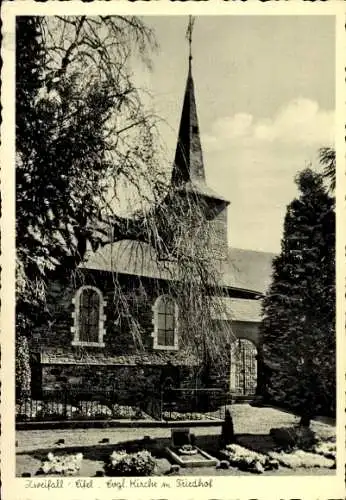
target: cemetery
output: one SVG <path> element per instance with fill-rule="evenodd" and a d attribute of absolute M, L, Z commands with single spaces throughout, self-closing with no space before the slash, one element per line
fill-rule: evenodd
<path fill-rule="evenodd" d="M 16 387 L 16 477 L 146 477 L 149 485 L 157 476 L 270 475 L 336 475 L 335 194 L 335 149 L 319 140 L 311 145 L 318 154 L 320 172 L 307 166 L 307 157 L 292 154 L 304 135 L 296 127 L 311 107 L 319 111 L 319 103 L 305 99 L 280 102 L 289 117 L 300 117 L 292 123 L 291 152 L 276 158 L 277 143 L 264 142 L 273 146 L 271 170 L 261 148 L 253 154 L 252 145 L 273 136 L 264 116 L 276 123 L 286 123 L 279 111 L 263 109 L 257 117 L 242 107 L 232 116 L 224 116 L 223 100 L 231 96 L 231 110 L 239 99 L 228 88 L 238 51 L 230 51 L 230 73 L 224 71 L 225 60 L 218 61 L 219 75 L 227 75 L 224 97 L 212 70 L 206 71 L 204 50 L 192 61 L 193 16 L 189 16 L 187 32 L 189 54 L 184 71 L 165 85 L 183 77 L 180 89 L 156 88 L 181 107 L 172 118 L 172 150 L 164 154 L 154 118 L 142 101 L 142 92 L 131 79 L 136 72 L 135 54 L 149 60 L 154 52 L 154 32 L 144 19 L 119 16 L 21 16 L 16 23 Z M 208 95 L 194 81 L 194 67 L 197 75 L 213 76 Z M 313 57 L 308 50 L 297 66 L 296 81 L 304 80 L 300 72 Z M 214 144 L 221 140 L 224 151 L 223 168 Z M 201 34 L 214 21 L 200 16 Z M 259 107 L 267 100 L 254 87 L 249 96 L 260 96 Z M 238 88 L 246 90 L 253 79 L 244 77 Z M 201 114 L 197 113 L 197 89 L 201 99 Z M 295 199 L 284 198 L 295 189 Z M 270 46 L 274 25 L 268 30 Z M 251 59 L 261 58 L 260 49 Z M 133 42 L 134 54 L 127 54 Z M 296 57 L 302 52 L 298 43 Z"/>
<path fill-rule="evenodd" d="M 336 474 L 336 449 L 335 426 L 314 420 L 310 429 L 304 431 L 298 426 L 299 421 L 294 415 L 271 408 L 257 408 L 247 404 L 234 404 L 221 425 L 207 426 L 182 425 L 174 427 L 155 426 L 151 428 L 135 427 L 35 430 L 17 431 L 17 477 L 47 476 L 114 477 L 137 477 L 207 475 L 272 474 L 279 475 Z"/>

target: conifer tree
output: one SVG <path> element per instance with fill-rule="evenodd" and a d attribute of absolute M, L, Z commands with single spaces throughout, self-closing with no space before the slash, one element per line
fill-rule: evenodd
<path fill-rule="evenodd" d="M 323 169 L 322 174 L 325 179 L 328 183 L 329 187 L 329 190 L 332 194 L 335 190 L 336 186 L 336 153 L 334 148 L 330 147 L 324 147 L 319 150 L 319 156 L 320 164 Z"/>
<path fill-rule="evenodd" d="M 309 425 L 311 418 L 319 412 L 329 412 L 335 410 L 335 223 L 334 200 L 328 193 L 323 184 L 323 177 L 308 168 L 301 172 L 296 179 L 299 190 L 299 196 L 291 202 L 287 209 L 280 255 L 274 259 L 272 283 L 263 304 L 264 319 L 261 326 L 263 338 L 265 359 L 270 369 L 267 391 L 270 399 L 287 406 L 301 416 L 301 425 Z"/>

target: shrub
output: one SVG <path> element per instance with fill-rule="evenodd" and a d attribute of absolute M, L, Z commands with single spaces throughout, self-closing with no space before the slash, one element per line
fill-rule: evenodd
<path fill-rule="evenodd" d="M 336 443 L 331 441 L 322 441 L 320 442 L 314 446 L 313 451 L 314 453 L 318 454 L 335 461 L 336 459 Z"/>
<path fill-rule="evenodd" d="M 85 405 L 81 402 L 78 408 L 78 415 L 84 416 L 90 419 L 103 419 L 112 418 L 112 410 L 108 406 L 100 404 L 99 401 L 87 401 Z"/>
<path fill-rule="evenodd" d="M 37 410 L 33 417 L 37 420 L 49 421 L 62 420 L 67 418 L 67 409 L 62 403 L 51 405 L 44 402 L 41 407 L 41 408 Z"/>
<path fill-rule="evenodd" d="M 132 406 L 128 406 L 124 405 L 114 404 L 111 409 L 112 413 L 112 417 L 115 419 L 139 419 L 143 417 L 143 411 L 138 408 L 133 408 Z"/>
<path fill-rule="evenodd" d="M 203 420 L 204 418 L 203 414 L 195 412 L 189 412 L 169 411 L 163 411 L 162 416 L 163 420 L 171 421 L 190 420 Z"/>
<path fill-rule="evenodd" d="M 69 476 L 76 475 L 80 469 L 81 463 L 84 456 L 80 453 L 73 455 L 66 455 L 56 456 L 52 453 L 48 453 L 47 457 L 48 459 L 47 461 L 43 461 L 37 473 L 39 475 L 58 475 Z"/>
<path fill-rule="evenodd" d="M 16 356 L 15 360 L 16 378 L 16 395 L 18 400 L 22 400 L 24 396 L 30 393 L 31 383 L 31 378 L 30 357 L 28 339 L 24 336 L 19 336 L 16 340 Z"/>
<path fill-rule="evenodd" d="M 43 401 L 33 400 L 29 398 L 25 398 L 18 404 L 16 404 L 16 421 L 26 421 L 30 420 L 37 419 L 37 415 L 40 415 L 44 407 Z"/>
<path fill-rule="evenodd" d="M 262 454 L 258 453 L 236 444 L 229 444 L 222 452 L 223 455 L 227 457 L 231 465 L 238 467 L 240 470 L 252 472 L 257 473 L 262 473 L 266 470 L 278 469 L 279 464 L 275 459 Z"/>
<path fill-rule="evenodd" d="M 152 475 L 155 468 L 156 462 L 148 450 L 144 450 L 136 453 L 128 453 L 124 451 L 114 451 L 105 464 L 104 468 L 107 476 L 148 476 Z"/>
<path fill-rule="evenodd" d="M 291 469 L 302 468 L 313 468 L 317 467 L 330 468 L 334 468 L 335 462 L 332 460 L 321 455 L 300 450 L 296 450 L 290 453 L 288 453 L 283 451 L 279 452 L 269 452 L 269 456 L 274 459 L 278 461 L 282 465 Z"/>
<path fill-rule="evenodd" d="M 24 422 L 30 420 L 30 418 L 27 414 L 23 413 L 17 413 L 16 416 L 16 421 L 19 422 Z"/>
<path fill-rule="evenodd" d="M 104 420 L 113 418 L 116 419 L 139 419 L 143 417 L 143 413 L 140 409 L 129 406 L 119 405 L 115 405 L 110 408 L 106 405 L 102 405 L 99 401 L 82 401 L 65 404 L 67 403 L 48 401 L 48 402 L 33 400 L 26 398 L 16 405 L 16 421 L 23 421 L 33 420 L 46 421 L 51 421 L 68 419 L 83 420 Z"/>
<path fill-rule="evenodd" d="M 273 428 L 270 430 L 270 434 L 276 444 L 280 449 L 285 450 L 301 449 L 306 451 L 310 451 L 317 444 L 318 440 L 315 433 L 312 429 L 304 427 L 297 426 L 295 427 L 291 427 Z"/>

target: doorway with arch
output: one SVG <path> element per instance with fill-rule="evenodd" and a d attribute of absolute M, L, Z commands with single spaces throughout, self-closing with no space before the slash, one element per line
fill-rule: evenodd
<path fill-rule="evenodd" d="M 242 396 L 253 396 L 256 394 L 258 373 L 257 358 L 257 349 L 255 344 L 250 340 L 243 338 L 237 338 L 231 345 L 230 368 L 230 392 L 235 395 Z"/>

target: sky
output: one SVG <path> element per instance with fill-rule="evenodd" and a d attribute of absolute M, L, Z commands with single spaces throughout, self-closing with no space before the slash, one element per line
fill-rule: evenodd
<path fill-rule="evenodd" d="M 279 253 L 286 207 L 297 194 L 294 178 L 299 171 L 310 164 L 317 169 L 318 148 L 333 144 L 335 95 L 335 26 L 333 16 L 287 16 L 199 16 L 195 18 L 192 47 L 192 66 L 207 183 L 217 192 L 231 202 L 228 211 L 228 237 L 230 246 Z M 135 80 L 140 87 L 151 92 L 153 109 L 161 118 L 160 133 L 168 149 L 168 161 L 173 162 L 188 67 L 188 44 L 185 36 L 188 20 L 187 16 L 143 17 L 146 23 L 155 30 L 159 48 L 152 56 L 153 68 L 151 73 L 139 64 L 133 68 Z"/>

